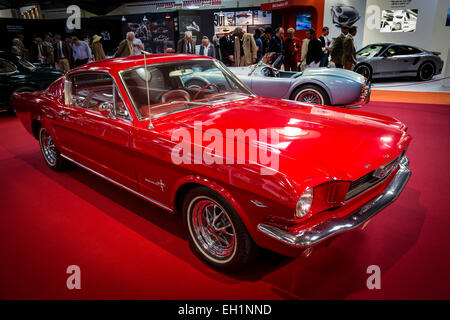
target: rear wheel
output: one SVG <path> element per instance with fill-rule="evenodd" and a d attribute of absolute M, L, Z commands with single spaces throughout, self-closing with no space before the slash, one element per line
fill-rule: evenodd
<path fill-rule="evenodd" d="M 300 87 L 296 89 L 292 95 L 292 100 L 301 102 L 314 104 L 321 105 L 330 105 L 330 100 L 326 92 L 320 87 L 316 85 L 312 84 L 308 84 Z"/>
<path fill-rule="evenodd" d="M 358 73 L 362 75 L 369 80 L 371 80 L 372 75 L 372 71 L 370 67 L 371 66 L 369 66 L 365 64 L 360 64 L 355 67 L 354 72 Z"/>
<path fill-rule="evenodd" d="M 434 74 L 435 70 L 435 69 L 434 65 L 430 62 L 425 62 L 419 67 L 417 75 L 417 78 L 422 81 L 431 80 Z"/>
<path fill-rule="evenodd" d="M 65 162 L 64 158 L 62 158 L 60 153 L 56 147 L 52 138 L 45 128 L 41 127 L 39 130 L 39 139 L 41 151 L 45 161 L 50 168 L 56 171 L 62 171 L 65 167 Z"/>
<path fill-rule="evenodd" d="M 190 191 L 184 199 L 183 210 L 183 219 L 187 228 L 191 246 L 195 252 L 206 262 L 215 268 L 225 272 L 235 272 L 250 262 L 254 256 L 256 251 L 256 247 L 243 223 L 234 209 L 224 198 L 212 190 L 205 187 L 199 187 Z"/>

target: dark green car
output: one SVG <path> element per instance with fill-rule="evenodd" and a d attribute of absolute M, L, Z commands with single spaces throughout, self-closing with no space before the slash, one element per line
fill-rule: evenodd
<path fill-rule="evenodd" d="M 10 106 L 11 97 L 13 92 L 20 92 L 42 90 L 47 88 L 50 84 L 61 76 L 63 72 L 48 68 L 38 68 L 24 58 L 4 51 L 0 51 L 0 110 L 8 110 L 13 111 Z"/>

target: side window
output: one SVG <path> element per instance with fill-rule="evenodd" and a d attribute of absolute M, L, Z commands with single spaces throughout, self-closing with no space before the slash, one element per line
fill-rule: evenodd
<path fill-rule="evenodd" d="M 16 67 L 12 62 L 2 59 L 0 59 L 0 74 L 4 73 L 8 73 L 16 71 Z"/>
<path fill-rule="evenodd" d="M 114 108 L 114 115 L 124 118 L 129 118 L 128 112 L 121 98 L 114 81 L 110 75 L 102 73 L 84 73 L 82 74 L 77 74 L 69 78 L 69 93 L 67 103 L 73 106 L 93 111 L 99 112 L 106 105 Z"/>
<path fill-rule="evenodd" d="M 402 46 L 392 46 L 386 51 L 388 52 L 388 56 L 392 56 L 405 55 L 411 54 L 411 53 L 408 49 L 408 47 Z"/>

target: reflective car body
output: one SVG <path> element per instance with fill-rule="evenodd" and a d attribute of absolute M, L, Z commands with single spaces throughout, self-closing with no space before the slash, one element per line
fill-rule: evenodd
<path fill-rule="evenodd" d="M 64 73 L 48 68 L 38 68 L 23 58 L 13 54 L 1 51 L 0 52 L 0 109 L 9 107 L 10 103 L 11 93 L 18 91 L 20 92 L 27 91 L 41 90 L 46 88 Z"/>
<path fill-rule="evenodd" d="M 145 116 L 137 105 L 137 98 L 144 104 L 157 96 L 140 97 L 133 91 L 146 89 L 130 75 L 135 70 L 140 71 L 146 63 L 148 71 L 154 67 L 161 70 L 174 64 L 212 61 L 205 57 L 190 55 L 151 55 L 144 61 L 143 56 L 111 59 L 88 64 L 71 71 L 42 92 L 14 94 L 14 102 L 18 116 L 26 129 L 36 137 L 44 129 L 53 138 L 53 142 L 62 157 L 171 212 L 177 213 L 182 210 L 183 197 L 194 187 L 202 186 L 216 192 L 234 208 L 254 242 L 260 246 L 288 255 L 297 256 L 307 248 L 319 244 L 343 231 L 358 227 L 395 199 L 404 187 L 409 177 L 408 161 L 404 155 L 411 139 L 404 124 L 390 117 L 353 110 L 303 104 L 297 102 L 256 96 L 246 89 L 236 94 L 211 93 L 206 100 L 191 101 L 192 107 L 161 113 L 157 117 Z M 222 133 L 229 129 L 271 129 L 279 133 L 278 141 L 249 137 L 248 143 L 279 155 L 279 166 L 269 175 L 260 174 L 259 169 L 268 165 L 261 162 L 237 164 L 219 163 L 175 164 L 170 156 L 178 142 L 173 140 L 173 133 L 182 129 L 194 134 L 215 129 L 217 139 L 227 143 Z M 75 79 L 95 74 L 95 81 L 91 81 L 92 88 L 104 89 L 106 76 L 111 78 L 115 96 L 114 105 L 121 101 L 122 112 L 106 113 L 99 109 L 87 109 L 74 103 L 67 95 L 80 85 Z M 310 211 L 300 218 L 296 214 L 300 195 L 314 190 L 314 200 Z M 172 80 L 176 80 L 187 71 L 179 68 L 169 73 Z M 191 141 L 201 152 L 208 148 L 208 142 Z M 165 105 L 190 104 L 186 101 L 171 101 Z M 171 92 L 161 89 L 160 93 L 165 97 Z M 154 72 L 152 79 L 165 76 Z M 202 123 L 202 129 L 195 128 L 198 122 Z M 246 143 L 235 139 L 238 145 Z M 193 88 L 185 87 L 186 93 Z"/>
<path fill-rule="evenodd" d="M 428 80 L 442 72 L 443 62 L 439 55 L 440 53 L 430 51 L 409 45 L 392 43 L 377 43 L 368 45 L 357 52 L 357 63 L 354 68 L 354 71 L 363 75 L 368 78 L 386 78 L 412 76 L 417 77 L 422 80 Z M 421 75 L 421 70 L 428 71 Z"/>
<path fill-rule="evenodd" d="M 368 102 L 370 98 L 370 84 L 366 82 L 364 77 L 354 72 L 342 69 L 334 68 L 308 68 L 302 72 L 294 72 L 278 70 L 264 63 L 246 67 L 230 67 L 229 69 L 254 92 L 258 96 L 292 100 L 311 103 L 335 106 L 354 106 L 361 105 Z M 312 86 L 321 89 L 324 97 L 323 101 L 310 101 L 306 95 L 304 100 L 298 93 L 308 86 Z M 197 79 L 198 83 L 202 83 L 206 84 L 215 81 L 213 72 L 209 75 L 192 75 L 191 78 Z"/>

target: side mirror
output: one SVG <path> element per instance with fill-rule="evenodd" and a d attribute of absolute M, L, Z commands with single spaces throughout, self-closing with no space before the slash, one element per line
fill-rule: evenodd
<path fill-rule="evenodd" d="M 113 103 L 109 102 L 104 102 L 99 105 L 98 110 L 101 114 L 107 118 L 111 119 L 115 119 L 116 118 L 114 114 L 114 107 Z"/>

